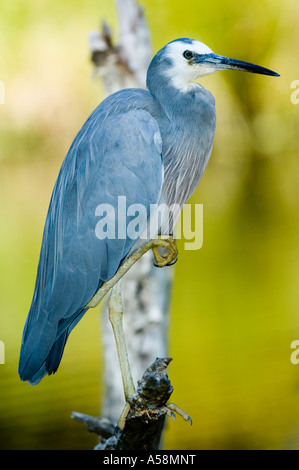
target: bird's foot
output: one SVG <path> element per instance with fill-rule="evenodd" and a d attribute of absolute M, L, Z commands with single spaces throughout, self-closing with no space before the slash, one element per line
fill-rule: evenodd
<path fill-rule="evenodd" d="M 154 256 L 156 261 L 155 266 L 160 267 L 169 266 L 173 264 L 177 261 L 178 251 L 175 239 L 170 235 L 160 235 L 155 242 L 155 244 L 152 249 Z M 166 249 L 166 253 L 161 254 L 158 247 Z"/>
<path fill-rule="evenodd" d="M 148 419 L 150 419 L 154 416 L 165 414 L 176 420 L 176 414 L 182 417 L 185 421 L 189 421 L 192 426 L 192 420 L 188 414 L 173 403 L 168 403 L 160 407 L 141 407 L 135 410 L 135 414 L 144 416 Z M 134 401 L 134 397 L 130 397 L 126 403 L 117 425 L 116 434 L 124 430 L 125 424 L 131 408 L 130 401 Z"/>
<path fill-rule="evenodd" d="M 185 421 L 189 421 L 192 426 L 192 420 L 188 414 L 173 403 L 167 403 L 166 405 L 161 408 L 162 413 L 163 412 L 166 412 L 167 415 L 173 417 L 174 420 L 176 417 L 175 413 L 182 417 Z"/>

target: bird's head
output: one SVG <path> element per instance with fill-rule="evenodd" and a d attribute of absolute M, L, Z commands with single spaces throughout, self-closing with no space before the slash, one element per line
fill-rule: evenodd
<path fill-rule="evenodd" d="M 162 73 L 168 77 L 174 86 L 182 91 L 186 91 L 190 88 L 190 84 L 199 77 L 222 70 L 232 69 L 273 76 L 280 76 L 276 72 L 260 66 L 251 63 L 225 57 L 216 54 L 206 45 L 196 40 L 183 38 L 172 41 L 157 53 L 153 61 L 156 65 L 161 67 Z"/>

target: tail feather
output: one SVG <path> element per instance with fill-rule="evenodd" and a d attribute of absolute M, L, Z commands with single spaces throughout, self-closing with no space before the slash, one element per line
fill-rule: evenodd
<path fill-rule="evenodd" d="M 22 381 L 27 381 L 32 385 L 39 383 L 44 376 L 52 374 L 56 372 L 59 366 L 68 337 L 70 333 L 83 316 L 87 310 L 85 309 L 80 311 L 69 319 L 69 321 L 63 320 L 63 328 L 59 324 L 51 328 L 49 324 L 44 325 L 42 329 L 38 323 L 30 327 L 30 335 L 26 335 L 27 323 L 26 324 L 24 330 L 19 363 L 19 374 Z"/>

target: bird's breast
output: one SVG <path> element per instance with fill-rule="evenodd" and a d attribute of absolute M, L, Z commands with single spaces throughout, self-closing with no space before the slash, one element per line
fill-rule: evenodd
<path fill-rule="evenodd" d="M 163 146 L 164 173 L 163 198 L 170 204 L 175 204 L 184 205 L 190 197 L 198 185 L 208 162 L 212 149 L 216 123 L 216 117 L 214 99 L 208 91 L 202 98 L 192 101 L 192 105 L 185 109 L 185 113 L 180 113 L 170 124 L 172 128 L 162 134 Z"/>

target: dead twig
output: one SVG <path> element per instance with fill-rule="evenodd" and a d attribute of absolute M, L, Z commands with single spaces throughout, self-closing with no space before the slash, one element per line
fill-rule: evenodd
<path fill-rule="evenodd" d="M 73 413 L 72 416 L 76 420 L 84 423 L 89 431 L 100 435 L 100 441 L 94 450 L 105 450 L 109 449 L 122 450 L 158 450 L 166 415 L 171 416 L 175 419 L 175 412 L 191 423 L 190 417 L 175 405 L 168 402 L 173 390 L 173 388 L 166 372 L 168 366 L 172 359 L 168 357 L 166 358 L 157 358 L 155 362 L 149 367 L 145 371 L 142 378 L 138 383 L 136 393 L 130 397 L 120 418 L 118 425 L 113 424 L 112 422 L 104 418 L 98 418 L 92 417 L 78 413 Z"/>

